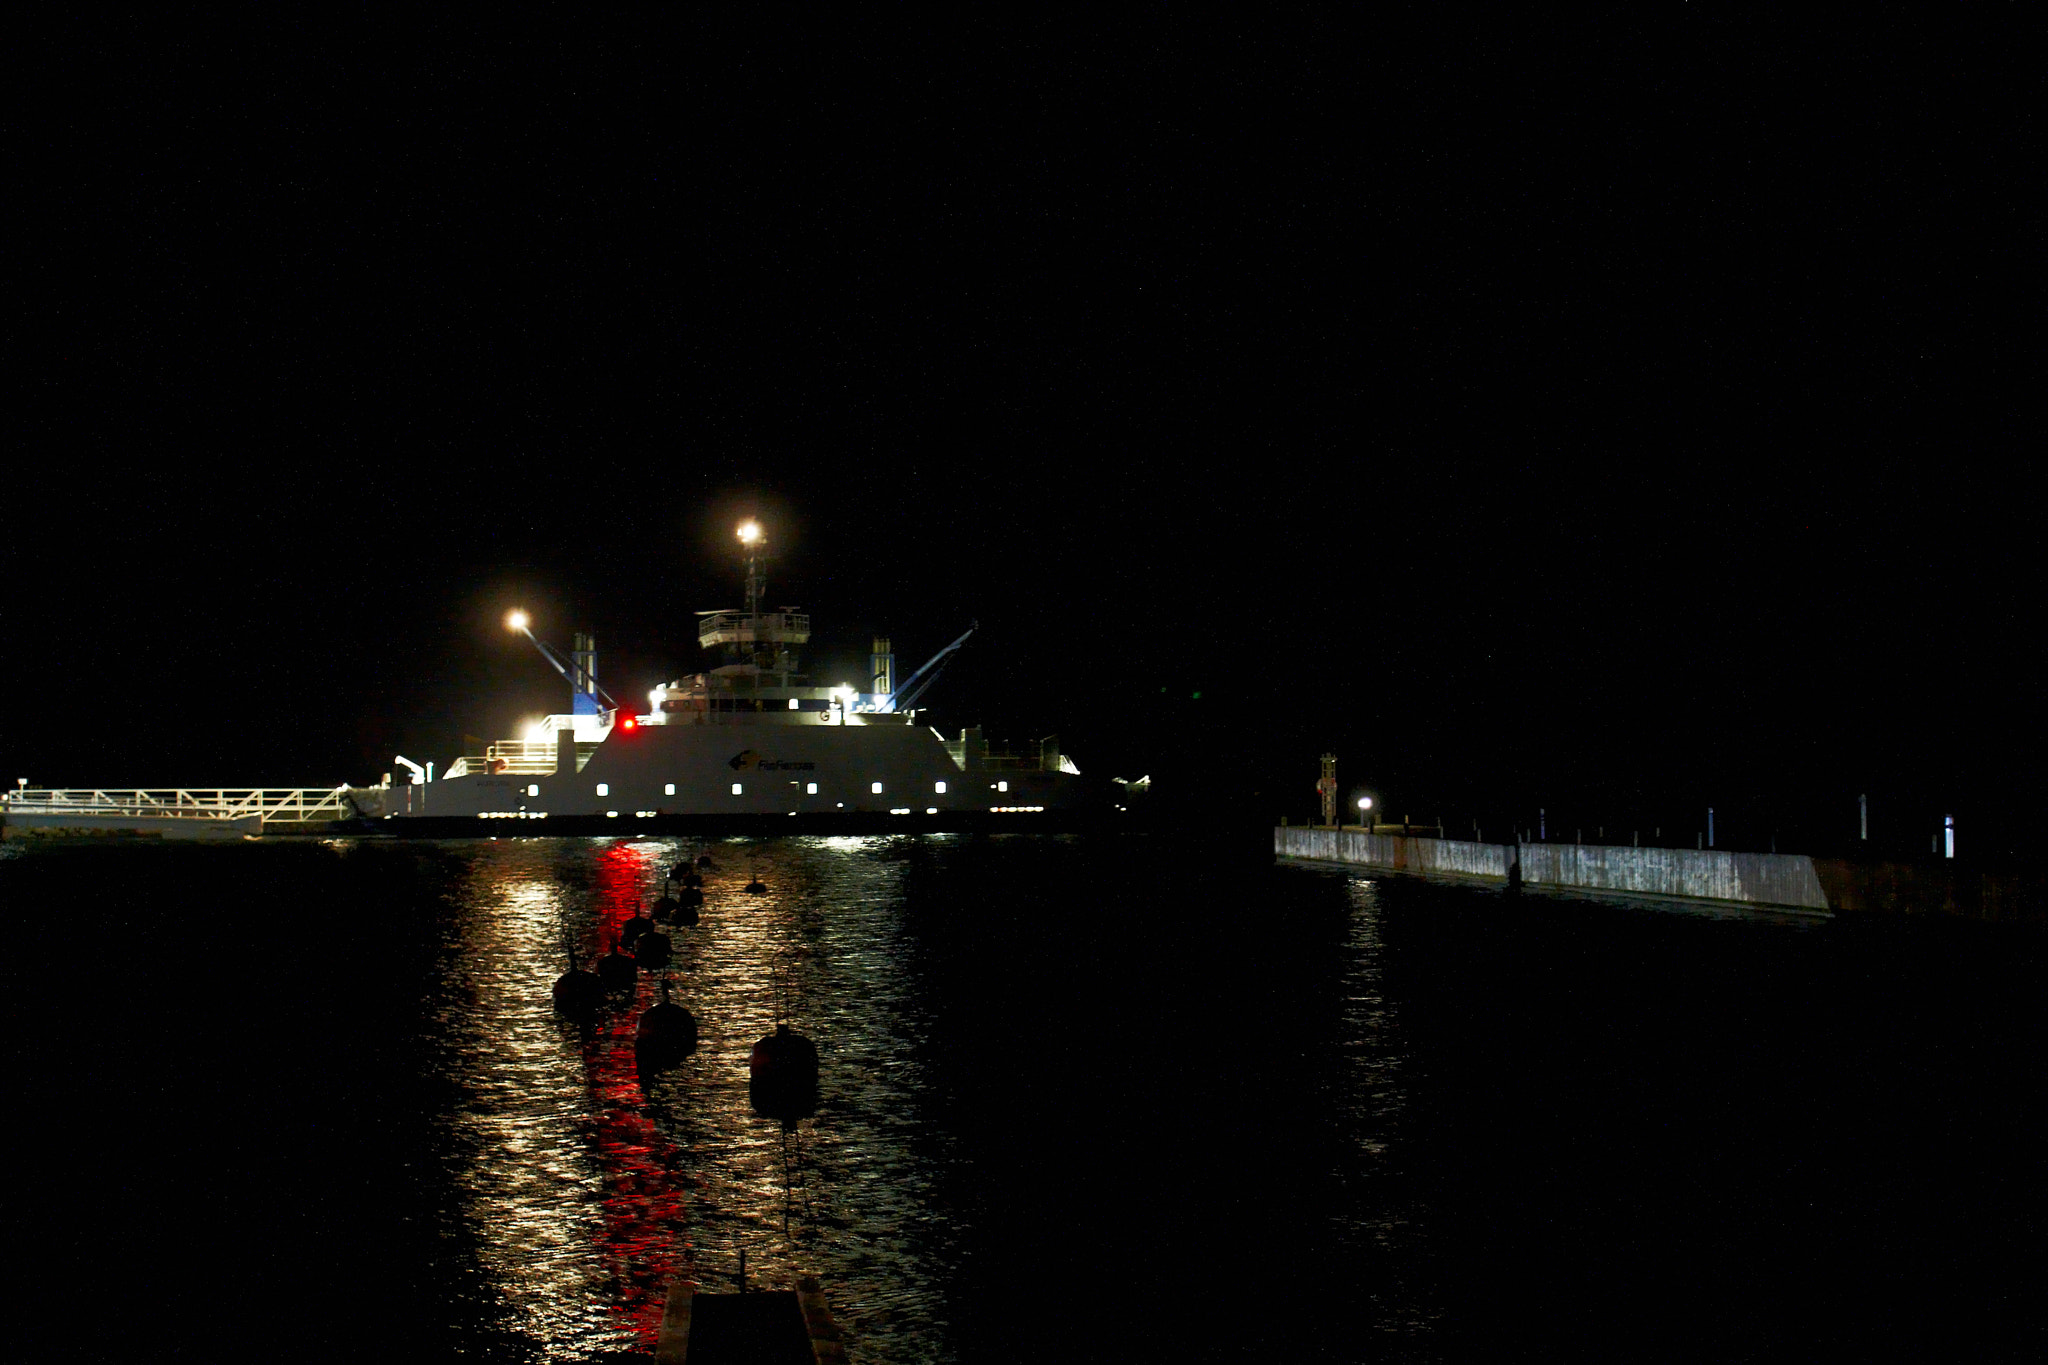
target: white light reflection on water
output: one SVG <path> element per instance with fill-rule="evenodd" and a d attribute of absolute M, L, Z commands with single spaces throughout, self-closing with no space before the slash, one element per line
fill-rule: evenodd
<path fill-rule="evenodd" d="M 1346 1050 L 1344 1081 L 1339 1097 L 1339 1128 L 1366 1153 L 1358 1177 L 1367 1188 L 1352 1191 L 1348 1204 L 1337 1211 L 1335 1229 L 1339 1246 L 1363 1237 L 1374 1243 L 1375 1263 L 1390 1269 L 1367 1292 L 1377 1332 L 1395 1337 L 1426 1338 L 1442 1314 L 1422 1305 L 1405 1284 L 1398 1268 L 1410 1258 L 1422 1212 L 1394 1192 L 1411 1188 L 1411 1182 L 1394 1166 L 1402 1122 L 1408 1101 L 1403 1074 L 1408 1056 L 1398 1013 L 1386 995 L 1383 969 L 1382 906 L 1378 888 L 1371 878 L 1352 878 L 1349 887 L 1351 905 L 1343 979 L 1342 1035 Z"/>
<path fill-rule="evenodd" d="M 533 845 L 493 844 L 469 848 L 474 875 L 455 908 L 459 958 L 437 1013 L 460 1098 L 445 1119 L 462 1160 L 456 1183 L 484 1270 L 513 1315 L 512 1329 L 541 1344 L 551 1358 L 582 1354 L 611 1336 L 601 1302 L 605 1279 L 597 1253 L 602 1233 L 601 1182 L 586 1141 L 591 1097 L 583 1059 L 552 1010 L 551 985 L 565 966 L 561 948 L 567 894 Z"/>
<path fill-rule="evenodd" d="M 672 1071 L 642 1078 L 632 1066 L 633 1025 L 659 988 L 642 972 L 637 999 L 610 1009 L 587 1031 L 558 1019 L 550 1001 L 566 930 L 590 964 L 629 916 L 658 897 L 665 870 L 700 850 L 681 841 L 503 841 L 462 847 L 472 874 L 455 910 L 459 979 L 447 993 L 440 1022 L 456 1044 L 458 1185 L 485 1270 L 539 1352 L 557 1360 L 622 1349 L 651 1349 L 668 1283 L 682 1277 L 714 1291 L 729 1288 L 743 1248 L 751 1284 L 786 1287 L 801 1273 L 820 1274 L 846 1336 L 865 1359 L 946 1359 L 942 1297 L 935 1288 L 953 1239 L 933 1229 L 928 1195 L 954 1141 L 930 1120 L 922 1053 L 930 1033 L 903 940 L 901 870 L 887 838 L 732 840 L 712 845 L 699 926 L 674 928 L 673 996 L 699 1019 L 699 1048 Z M 748 1093 L 748 1054 L 781 1018 L 816 1040 L 822 1059 L 817 1114 L 789 1124 L 755 1114 Z M 765 896 L 742 891 L 751 875 L 767 884 Z"/>

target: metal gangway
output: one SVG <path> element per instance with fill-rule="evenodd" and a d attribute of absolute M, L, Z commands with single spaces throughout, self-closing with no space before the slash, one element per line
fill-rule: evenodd
<path fill-rule="evenodd" d="M 263 827 L 352 820 L 381 813 L 381 790 L 349 787 L 345 784 L 331 788 L 49 789 L 22 787 L 0 794 L 0 810 L 8 816 L 41 816 L 137 818 L 240 822 L 255 816 Z"/>

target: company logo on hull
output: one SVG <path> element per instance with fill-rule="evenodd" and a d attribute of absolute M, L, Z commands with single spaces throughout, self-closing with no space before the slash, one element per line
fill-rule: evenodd
<path fill-rule="evenodd" d="M 728 766 L 737 772 L 750 770 L 767 771 L 806 771 L 815 769 L 815 763 L 808 761 L 780 761 L 763 757 L 753 750 L 747 749 L 733 756 L 728 762 Z"/>

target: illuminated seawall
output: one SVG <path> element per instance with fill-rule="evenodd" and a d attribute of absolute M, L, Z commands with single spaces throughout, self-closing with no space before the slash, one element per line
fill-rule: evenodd
<path fill-rule="evenodd" d="M 1723 901 L 1824 912 L 1831 908 L 1810 857 L 1802 855 L 1549 843 L 1514 846 L 1313 828 L 1280 827 L 1274 830 L 1274 851 L 1278 856 L 1372 867 L 1397 872 L 1503 881 L 1519 855 L 1524 885 Z"/>

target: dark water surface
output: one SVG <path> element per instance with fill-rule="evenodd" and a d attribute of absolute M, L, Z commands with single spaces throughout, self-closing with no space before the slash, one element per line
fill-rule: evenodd
<path fill-rule="evenodd" d="M 741 1249 L 757 1284 L 818 1272 L 859 1361 L 1505 1359 L 1622 1351 L 1639 1358 L 1777 1359 L 1838 1345 L 1881 1356 L 1944 1348 L 2039 1356 L 2044 1177 L 2043 946 L 2031 930 L 1957 923 L 1794 919 L 1530 896 L 1273 864 L 1257 851 L 1172 838 L 928 837 L 722 841 L 699 928 L 677 931 L 676 995 L 701 1021 L 702 1045 L 676 1070 L 643 1079 L 632 1060 L 633 1005 L 580 1029 L 550 1007 L 565 931 L 593 957 L 690 846 L 674 840 L 276 841 L 227 847 L 0 847 L 9 1033 L 7 1233 L 14 1318 L 50 1343 L 18 1358 L 604 1360 L 647 1353 L 670 1279 L 729 1286 Z M 824 1058 L 817 1114 L 790 1125 L 752 1112 L 745 1056 L 774 1020 L 778 994 Z"/>

